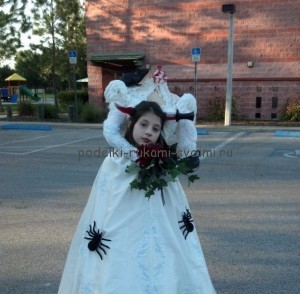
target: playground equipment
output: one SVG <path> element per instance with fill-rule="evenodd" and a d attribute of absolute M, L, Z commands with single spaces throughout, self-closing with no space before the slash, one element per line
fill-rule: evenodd
<path fill-rule="evenodd" d="M 23 85 L 21 86 L 20 87 L 20 95 L 23 95 L 29 97 L 33 100 L 36 101 L 40 101 L 41 99 L 36 93 L 32 93 L 32 91 L 25 86 Z"/>
<path fill-rule="evenodd" d="M 1 88 L 0 91 L 1 100 L 5 102 L 17 103 L 19 96 L 24 96 L 29 97 L 34 101 L 36 102 L 41 100 L 41 98 L 35 93 L 34 93 L 24 85 L 22 85 L 16 90 L 15 88 L 14 94 L 9 94 L 9 88 Z"/>
<path fill-rule="evenodd" d="M 35 93 L 34 93 L 24 85 L 21 85 L 21 83 L 26 83 L 26 79 L 18 74 L 16 73 L 15 73 L 4 80 L 8 83 L 8 87 L 4 88 L 1 88 L 1 99 L 5 102 L 17 103 L 18 98 L 23 96 L 29 97 L 34 101 L 39 101 L 42 99 Z"/>
<path fill-rule="evenodd" d="M 4 80 L 8 83 L 7 91 L 8 90 L 8 95 L 6 99 L 5 100 L 9 102 L 16 103 L 18 99 L 19 95 L 19 90 L 21 83 L 26 83 L 26 79 L 18 74 L 16 73 L 13 74 Z M 6 90 L 4 90 L 5 91 L 6 93 Z"/>
<path fill-rule="evenodd" d="M 0 91 L 1 100 L 5 101 L 3 102 L 8 102 L 10 98 L 9 91 L 9 89 L 7 88 L 1 88 Z"/>
<path fill-rule="evenodd" d="M 4 102 L 7 102 L 16 103 L 18 98 L 18 94 L 14 94 L 10 95 L 9 92 L 10 89 L 8 88 L 1 88 L 0 91 L 1 96 L 1 100 Z"/>

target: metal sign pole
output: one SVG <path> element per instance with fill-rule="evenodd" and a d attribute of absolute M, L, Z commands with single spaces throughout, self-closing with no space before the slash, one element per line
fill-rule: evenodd
<path fill-rule="evenodd" d="M 194 94 L 196 101 L 197 99 L 197 62 L 195 62 L 194 71 Z"/>
<path fill-rule="evenodd" d="M 76 121 L 78 121 L 79 115 L 78 107 L 77 96 L 76 77 L 76 73 L 77 55 L 77 51 L 69 51 L 68 57 L 69 55 L 69 61 L 72 66 L 73 72 L 73 85 L 74 93 L 75 109 L 75 113 L 76 111 L 75 117 Z"/>
<path fill-rule="evenodd" d="M 74 95 L 75 105 L 76 117 L 76 121 L 78 121 L 78 115 L 79 113 L 78 108 L 77 93 L 76 78 L 76 66 L 77 65 L 73 64 L 73 81 Z"/>
<path fill-rule="evenodd" d="M 225 4 L 223 5 L 222 6 L 222 12 L 225 13 L 229 13 L 229 30 L 228 51 L 228 55 L 227 74 L 226 95 L 225 114 L 224 126 L 229 126 L 231 123 L 232 98 L 232 79 L 233 57 L 233 33 L 234 19 L 234 15 L 236 11 L 236 7 L 235 4 Z"/>
<path fill-rule="evenodd" d="M 194 94 L 196 101 L 197 99 L 197 63 L 200 62 L 201 50 L 201 48 L 197 47 L 196 48 L 192 48 L 192 60 L 194 63 Z"/>
<path fill-rule="evenodd" d="M 225 114 L 225 121 L 224 125 L 228 127 L 231 123 L 231 118 L 232 98 L 232 74 L 233 54 L 233 22 L 234 14 L 229 14 L 229 20 L 230 18 L 229 27 L 229 33 L 228 52 L 228 56 L 227 77 L 226 97 Z"/>

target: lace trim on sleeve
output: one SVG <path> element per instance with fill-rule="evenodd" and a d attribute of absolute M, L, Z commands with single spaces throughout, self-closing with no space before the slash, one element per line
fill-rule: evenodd
<path fill-rule="evenodd" d="M 104 95 L 107 103 L 109 103 L 109 108 L 111 109 L 115 109 L 115 103 L 117 103 L 123 106 L 127 106 L 130 100 L 129 94 L 126 86 L 123 81 L 118 80 L 114 80 L 109 83 L 104 92 Z"/>
<path fill-rule="evenodd" d="M 189 94 L 184 94 L 178 101 L 176 105 L 179 112 L 184 113 L 194 112 L 195 117 L 194 121 L 186 120 L 180 120 L 177 124 L 177 132 L 176 130 L 177 135 L 178 145 L 177 144 L 178 151 L 184 157 L 191 156 L 193 152 L 195 152 L 197 148 L 197 130 L 194 122 L 196 118 L 197 107 L 196 100 L 193 95 Z"/>
<path fill-rule="evenodd" d="M 178 101 L 176 105 L 179 112 L 184 113 L 194 112 L 196 118 L 197 109 L 197 106 L 195 97 L 193 95 L 189 94 L 184 94 Z"/>
<path fill-rule="evenodd" d="M 109 145 L 118 150 L 122 151 L 122 155 L 135 161 L 137 158 L 137 152 L 136 154 L 137 148 L 132 145 L 123 137 L 122 132 L 122 127 L 126 121 L 126 115 L 122 113 L 116 109 L 111 109 L 108 114 L 108 116 L 103 125 L 103 133 L 105 137 L 105 138 Z"/>
<path fill-rule="evenodd" d="M 179 154 L 183 157 L 191 156 L 197 149 L 197 131 L 195 126 L 193 122 L 189 120 L 182 120 L 177 123 L 177 137 L 178 143 L 177 147 L 178 153 Z"/>

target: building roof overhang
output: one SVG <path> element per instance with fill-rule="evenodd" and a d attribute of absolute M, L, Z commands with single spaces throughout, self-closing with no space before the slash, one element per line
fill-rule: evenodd
<path fill-rule="evenodd" d="M 102 54 L 98 54 L 92 55 L 89 59 L 91 62 L 104 68 L 109 69 L 119 70 L 120 71 L 133 69 L 137 67 L 141 67 L 144 66 L 144 61 L 145 53 L 143 52 L 134 52 L 130 53 L 122 53 Z"/>

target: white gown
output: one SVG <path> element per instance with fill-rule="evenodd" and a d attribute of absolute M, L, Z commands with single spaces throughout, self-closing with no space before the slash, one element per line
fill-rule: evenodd
<path fill-rule="evenodd" d="M 189 207 L 185 194 L 179 181 L 171 182 L 164 189 L 165 206 L 162 203 L 161 194 L 159 190 L 148 200 L 144 195 L 144 191 L 130 190 L 130 182 L 136 178 L 134 174 L 125 173 L 125 168 L 133 162 L 129 159 L 121 156 L 107 156 L 104 161 L 98 173 L 92 188 L 90 196 L 76 230 L 71 244 L 58 293 L 63 294 L 152 294 L 208 294 L 215 293 L 197 235 L 196 228 L 185 237 L 181 225 L 182 215 Z M 102 260 L 97 252 L 88 250 L 89 241 L 83 237 L 89 237 L 87 232 L 96 221 L 95 230 L 104 233 L 102 237 L 111 241 L 102 240 L 102 243 L 111 248 L 103 247 L 107 254 L 100 249 Z"/>
<path fill-rule="evenodd" d="M 59 289 L 59 294 L 213 294 L 215 291 L 211 282 L 195 227 L 187 236 L 181 223 L 183 214 L 190 210 L 185 194 L 179 181 L 171 182 L 164 189 L 165 204 L 163 205 L 160 191 L 156 192 L 150 199 L 146 198 L 143 190 L 131 190 L 130 185 L 137 175 L 124 172 L 136 157 L 134 152 L 132 156 L 110 156 L 106 157 L 98 173 L 92 188 L 89 199 L 80 220 L 72 240 Z M 120 150 L 125 154 L 137 149 L 122 137 L 122 126 L 127 119 L 125 115 L 116 109 L 115 103 L 125 106 L 134 106 L 140 102 L 149 99 L 155 89 L 159 91 L 163 110 L 175 113 L 178 108 L 183 113 L 196 111 L 196 103 L 193 95 L 187 94 L 180 98 L 170 92 L 166 83 L 158 85 L 148 80 L 140 87 L 127 88 L 122 81 L 112 81 L 105 90 L 105 96 L 110 108 L 109 116 L 104 123 L 103 131 L 107 141 L 116 150 Z M 176 129 L 179 148 L 183 150 L 192 150 L 196 149 L 197 135 L 193 121 L 181 121 L 176 124 L 175 122 L 166 123 L 164 129 L 165 136 L 172 135 Z M 88 233 L 94 226 L 95 221 L 95 231 L 103 234 L 102 248 L 97 248 L 102 258 L 96 251 L 90 251 L 88 245 L 91 240 L 85 238 L 93 238 Z"/>

